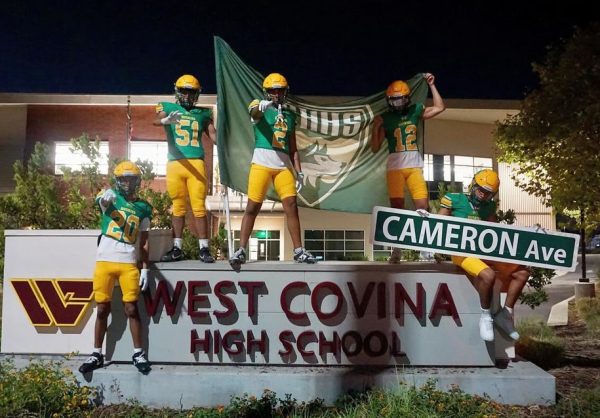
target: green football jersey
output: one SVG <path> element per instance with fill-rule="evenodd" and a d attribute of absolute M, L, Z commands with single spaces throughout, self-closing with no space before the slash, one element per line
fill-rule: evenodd
<path fill-rule="evenodd" d="M 481 220 L 488 220 L 492 214 L 495 214 L 496 210 L 496 202 L 493 200 L 482 202 L 479 207 L 475 208 L 469 200 L 468 196 L 462 193 L 449 193 L 441 198 L 441 206 L 451 210 L 453 216 L 470 219 Z"/>
<path fill-rule="evenodd" d="M 402 114 L 399 112 L 389 111 L 381 115 L 383 122 L 383 126 L 388 144 L 389 153 L 394 153 L 410 151 L 419 151 L 417 141 L 417 127 L 422 117 L 424 110 L 424 105 L 420 103 L 410 105 L 406 114 Z"/>
<path fill-rule="evenodd" d="M 277 109 L 270 107 L 265 110 L 262 118 L 257 122 L 253 124 L 255 139 L 255 148 L 269 149 L 283 152 L 289 155 L 289 145 L 292 134 L 295 130 L 296 118 L 295 114 L 287 110 L 283 110 L 281 118 Z M 258 105 L 259 101 L 255 99 L 249 106 L 250 109 Z"/>
<path fill-rule="evenodd" d="M 101 216 L 101 224 L 102 234 L 118 241 L 130 244 L 135 244 L 137 240 L 140 230 L 139 229 L 141 223 L 144 218 L 151 220 L 152 212 L 152 206 L 146 201 L 139 199 L 129 202 L 117 189 L 112 189 L 117 196 L 115 202 L 111 204 Z M 96 197 L 96 202 L 98 205 L 103 192 Z"/>
<path fill-rule="evenodd" d="M 205 108 L 193 108 L 188 111 L 183 107 L 175 103 L 167 102 L 160 102 L 156 109 L 157 113 L 164 111 L 167 115 L 173 111 L 178 111 L 182 114 L 178 123 L 168 125 L 164 125 L 168 144 L 168 161 L 182 159 L 204 159 L 204 151 L 201 140 L 201 136 L 203 131 L 212 119 L 212 110 Z"/>

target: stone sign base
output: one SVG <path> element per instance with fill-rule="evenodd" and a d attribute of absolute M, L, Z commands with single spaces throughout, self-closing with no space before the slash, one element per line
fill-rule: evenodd
<path fill-rule="evenodd" d="M 229 404 L 231 397 L 247 395 L 261 397 L 265 389 L 273 390 L 280 399 L 289 393 L 299 401 L 309 401 L 321 397 L 329 406 L 342 395 L 352 391 L 359 391 L 378 386 L 393 391 L 402 382 L 411 385 L 421 386 L 433 378 L 438 388 L 446 390 L 457 384 L 464 392 L 475 395 L 487 395 L 493 400 L 504 404 L 527 405 L 550 405 L 555 403 L 555 378 L 532 363 L 525 361 L 510 362 L 506 368 L 486 367 L 439 367 L 435 368 L 415 367 L 306 367 L 246 366 L 166 365 L 154 364 L 151 373 L 142 376 L 131 364 L 110 364 L 84 377 L 76 370 L 85 357 L 81 356 L 66 360 L 61 356 L 43 356 L 44 359 L 53 359 L 61 361 L 73 371 L 82 384 L 99 387 L 105 404 L 120 403 L 129 398 L 133 398 L 150 407 L 169 407 L 173 408 L 212 407 Z M 11 356 L 3 354 L 0 358 L 12 358 L 18 368 L 26 366 L 33 357 L 26 355 Z"/>

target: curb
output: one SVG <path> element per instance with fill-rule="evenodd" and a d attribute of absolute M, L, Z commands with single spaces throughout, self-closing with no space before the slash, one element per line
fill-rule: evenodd
<path fill-rule="evenodd" d="M 552 306 L 547 322 L 547 326 L 564 326 L 568 324 L 568 303 L 576 297 L 571 295 L 571 297 L 560 302 Z"/>

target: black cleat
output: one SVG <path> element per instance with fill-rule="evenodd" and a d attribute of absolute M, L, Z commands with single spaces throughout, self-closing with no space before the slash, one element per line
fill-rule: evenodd
<path fill-rule="evenodd" d="M 103 367 L 104 363 L 104 357 L 101 353 L 93 352 L 79 368 L 79 372 L 85 374 L 97 369 Z"/>
<path fill-rule="evenodd" d="M 142 351 L 137 353 L 136 353 L 132 356 L 132 360 L 133 364 L 141 373 L 145 374 L 151 371 L 151 364 L 147 358 L 145 353 L 146 352 Z"/>
<path fill-rule="evenodd" d="M 318 261 L 316 259 L 310 252 L 303 248 L 301 248 L 300 252 L 294 254 L 294 259 L 297 263 L 301 263 L 314 264 Z"/>
<path fill-rule="evenodd" d="M 199 260 L 205 263 L 214 263 L 214 259 L 210 253 L 210 252 L 209 248 L 205 247 L 204 247 L 200 249 L 199 256 Z"/>
<path fill-rule="evenodd" d="M 229 260 L 230 265 L 235 268 L 235 267 L 239 267 L 240 265 L 245 263 L 246 259 L 246 253 L 244 248 L 240 247 L 235 251 L 233 255 Z"/>
<path fill-rule="evenodd" d="M 169 262 L 180 261 L 184 259 L 184 251 L 179 248 L 175 246 L 174 247 L 161 257 L 160 261 L 163 262 Z"/>

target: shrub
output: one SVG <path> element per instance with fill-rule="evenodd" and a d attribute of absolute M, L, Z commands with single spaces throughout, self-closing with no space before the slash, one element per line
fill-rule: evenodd
<path fill-rule="evenodd" d="M 402 251 L 401 249 L 401 258 L 402 260 L 411 261 L 415 261 L 419 260 L 420 256 L 420 251 L 407 249 L 403 249 Z"/>
<path fill-rule="evenodd" d="M 517 354 L 546 370 L 552 368 L 560 366 L 562 362 L 562 357 L 564 353 L 564 341 L 555 335 L 553 330 L 545 324 L 539 320 L 531 319 L 526 319 L 518 322 L 516 328 L 520 335 L 520 339 L 515 343 L 515 347 Z"/>
<path fill-rule="evenodd" d="M 577 391 L 570 397 L 561 399 L 556 406 L 555 411 L 557 416 L 566 417 L 596 417 L 600 416 L 600 388 L 598 386 L 592 389 L 581 389 Z"/>
<path fill-rule="evenodd" d="M 529 306 L 533 309 L 548 300 L 548 296 L 544 289 L 545 286 L 551 283 L 551 279 L 556 275 L 555 270 L 536 267 L 531 267 L 530 269 L 531 275 L 527 282 L 526 287 L 528 291 L 521 294 L 519 298 L 521 303 Z"/>
<path fill-rule="evenodd" d="M 235 418 L 258 418 L 277 417 L 302 416 L 312 416 L 316 413 L 323 412 L 325 408 L 323 400 L 319 398 L 310 402 L 303 402 L 299 403 L 287 393 L 284 399 L 278 399 L 275 393 L 267 389 L 260 398 L 246 394 L 240 397 L 234 396 L 229 405 L 223 410 L 224 416 Z"/>
<path fill-rule="evenodd" d="M 92 401 L 96 396 L 96 389 L 86 386 L 80 386 L 72 371 L 63 367 L 60 362 L 32 361 L 25 369 L 16 369 L 10 361 L 5 360 L 0 363 L 0 416 L 32 416 L 55 417 L 73 417 L 90 416 L 93 405 Z"/>
<path fill-rule="evenodd" d="M 486 397 L 465 394 L 458 387 L 454 386 L 447 391 L 443 391 L 436 389 L 435 381 L 431 380 L 419 388 L 411 385 L 401 384 L 398 389 L 391 391 L 386 391 L 378 389 L 340 398 L 336 403 L 336 417 L 470 417 L 493 416 L 510 416 L 509 407 L 503 406 Z"/>

